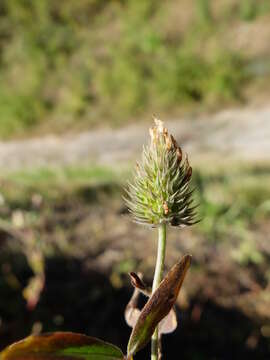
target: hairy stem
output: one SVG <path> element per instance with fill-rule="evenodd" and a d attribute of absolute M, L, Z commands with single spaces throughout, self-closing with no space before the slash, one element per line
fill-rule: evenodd
<path fill-rule="evenodd" d="M 161 224 L 158 228 L 158 246 L 156 264 L 154 278 L 152 288 L 152 294 L 157 289 L 161 281 L 163 276 L 164 266 L 166 247 L 166 224 Z M 158 360 L 159 358 L 159 340 L 158 327 L 157 327 L 152 337 L 151 348 L 151 360 Z"/>

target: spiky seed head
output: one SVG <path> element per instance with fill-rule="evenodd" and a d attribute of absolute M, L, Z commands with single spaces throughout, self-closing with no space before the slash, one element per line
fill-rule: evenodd
<path fill-rule="evenodd" d="M 190 187 L 190 182 L 192 174 L 192 169 L 189 163 L 187 154 L 183 160 L 183 153 L 173 136 L 169 134 L 162 121 L 155 119 L 155 125 L 149 130 L 151 140 L 149 145 L 143 148 L 142 161 L 136 165 L 133 181 L 128 184 L 127 193 L 125 200 L 131 214 L 135 222 L 155 227 L 163 223 L 173 226 L 185 226 L 194 224 L 196 222 L 195 215 L 195 208 L 192 204 L 192 195 L 193 191 Z"/>

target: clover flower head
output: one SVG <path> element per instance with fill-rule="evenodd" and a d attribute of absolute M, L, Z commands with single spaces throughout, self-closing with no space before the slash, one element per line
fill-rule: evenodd
<path fill-rule="evenodd" d="M 192 197 L 193 189 L 191 189 L 190 182 L 192 174 L 192 169 L 189 163 L 187 155 L 184 157 L 181 149 L 172 135 L 169 134 L 162 121 L 155 119 L 155 126 L 149 129 L 150 135 L 150 144 L 143 148 L 142 159 L 140 163 L 137 163 L 132 182 L 128 183 L 127 194 L 125 200 L 129 210 L 135 222 L 155 227 L 161 224 L 165 223 L 172 226 L 186 226 L 194 224 L 196 220 L 195 206 L 192 205 L 193 201 Z"/>

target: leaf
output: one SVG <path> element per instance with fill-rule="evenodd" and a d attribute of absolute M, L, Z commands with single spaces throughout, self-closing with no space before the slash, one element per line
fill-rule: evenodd
<path fill-rule="evenodd" d="M 68 332 L 57 332 L 53 333 L 48 333 L 34 336 L 30 336 L 25 339 L 13 344 L 4 350 L 0 355 L 0 360 L 74 360 L 78 359 L 85 360 L 124 360 L 125 358 L 123 354 L 119 348 L 96 338 L 90 337 L 85 335 Z"/>
<path fill-rule="evenodd" d="M 132 329 L 135 326 L 140 316 L 141 312 L 138 308 L 128 308 L 125 312 L 125 318 L 127 325 L 131 327 Z"/>
<path fill-rule="evenodd" d="M 161 320 L 159 327 L 159 333 L 162 334 L 168 334 L 174 332 L 177 327 L 177 319 L 176 314 L 174 309 L 172 308 L 168 315 Z M 137 308 L 128 308 L 125 312 L 125 318 L 127 325 L 133 328 L 134 328 L 141 314 L 141 310 Z"/>
<path fill-rule="evenodd" d="M 175 310 L 172 308 L 167 316 L 164 317 L 161 321 L 159 327 L 159 333 L 162 334 L 168 334 L 174 332 L 177 327 L 177 319 Z"/>
<path fill-rule="evenodd" d="M 148 297 L 151 297 L 151 289 L 147 289 L 147 288 L 142 279 L 142 273 L 137 274 L 133 272 L 129 273 L 131 280 L 131 282 L 134 287 L 134 291 L 132 296 L 129 302 L 126 307 L 125 312 L 125 318 L 126 322 L 130 327 L 134 328 L 141 314 L 141 310 L 137 306 L 139 297 L 141 293 Z M 167 316 L 164 317 L 160 323 L 159 328 L 159 333 L 160 335 L 164 334 L 168 334 L 174 332 L 177 327 L 177 319 L 176 314 L 174 308 L 172 308 Z"/>
<path fill-rule="evenodd" d="M 185 276 L 191 262 L 191 255 L 186 255 L 176 264 L 175 264 L 163 280 L 156 291 L 153 294 L 144 307 L 136 324 L 132 331 L 128 345 L 128 354 L 129 356 L 133 355 L 145 346 L 149 341 L 158 323 L 169 313 L 176 301 Z"/>

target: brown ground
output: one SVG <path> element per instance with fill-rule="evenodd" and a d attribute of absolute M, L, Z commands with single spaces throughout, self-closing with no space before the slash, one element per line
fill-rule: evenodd
<path fill-rule="evenodd" d="M 42 236 L 42 241 L 55 249 L 48 256 L 46 263 L 46 286 L 39 303 L 33 312 L 27 311 L 21 295 L 21 288 L 32 274 L 21 255 L 2 252 L 1 256 L 2 270 L 0 274 L 0 308 L 1 318 L 0 335 L 1 343 L 0 348 L 14 340 L 26 336 L 35 327 L 46 331 L 56 329 L 74 330 L 101 337 L 118 344 L 124 349 L 130 332 L 123 320 L 123 312 L 131 293 L 127 272 L 132 270 L 143 271 L 146 281 L 150 283 L 152 278 L 156 245 L 156 232 L 131 223 L 117 189 L 113 190 L 106 187 L 81 189 L 77 197 L 58 200 L 54 205 L 44 203 L 40 209 L 40 219 L 33 228 Z M 193 253 L 193 263 L 178 301 L 178 315 L 181 325 L 174 335 L 166 336 L 165 348 L 166 358 L 171 359 L 175 358 L 171 350 L 180 347 L 182 359 L 234 359 L 238 358 L 255 359 L 266 359 L 269 352 L 268 332 L 270 321 L 269 290 L 265 267 L 270 258 L 269 227 L 266 223 L 256 228 L 258 247 L 268 261 L 255 265 L 243 266 L 233 261 L 230 253 L 233 242 L 212 243 L 198 232 L 196 226 L 192 229 L 176 230 L 171 229 L 168 233 L 167 269 L 185 253 Z M 2 231 L 0 239 L 8 242 L 12 248 L 16 249 L 15 240 Z M 135 359 L 145 359 L 147 354 L 143 352 Z M 30 202 L 23 211 L 31 210 Z M 14 282 L 14 276 L 21 285 L 17 286 Z"/>

